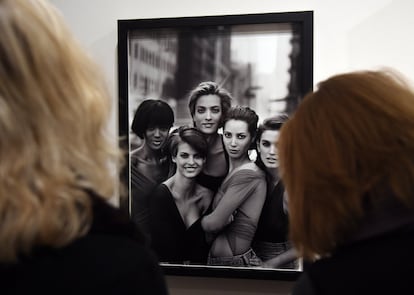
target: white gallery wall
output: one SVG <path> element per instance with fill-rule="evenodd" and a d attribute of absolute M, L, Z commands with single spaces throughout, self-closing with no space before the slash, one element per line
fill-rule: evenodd
<path fill-rule="evenodd" d="M 314 10 L 314 84 L 334 74 L 358 69 L 378 69 L 384 67 L 392 67 L 403 73 L 409 80 L 414 81 L 414 19 L 411 14 L 414 9 L 414 0 L 348 0 L 344 1 L 332 0 L 259 0 L 251 1 L 229 0 L 211 0 L 207 1 L 193 0 L 145 0 L 50 0 L 61 12 L 74 33 L 84 46 L 95 58 L 102 67 L 108 80 L 108 85 L 113 95 L 114 106 L 110 129 L 116 141 L 117 127 L 117 19 L 126 19 L 195 16 L 278 12 Z M 168 277 L 171 294 L 221 294 L 225 295 L 236 294 L 289 294 L 291 284 L 283 282 L 231 279 Z"/>

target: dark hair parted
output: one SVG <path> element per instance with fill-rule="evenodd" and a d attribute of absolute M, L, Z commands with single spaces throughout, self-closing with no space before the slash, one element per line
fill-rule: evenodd
<path fill-rule="evenodd" d="M 276 116 L 265 119 L 259 126 L 257 129 L 256 140 L 255 148 L 257 152 L 257 154 L 260 155 L 260 153 L 258 150 L 258 146 L 260 142 L 263 133 L 268 130 L 277 131 L 281 129 L 284 123 L 288 121 L 289 117 L 286 113 L 281 113 L 277 115 Z M 255 164 L 259 167 L 263 170 L 264 170 L 266 174 L 269 178 L 273 176 L 268 175 L 267 169 L 260 156 L 256 158 Z"/>
<path fill-rule="evenodd" d="M 246 122 L 248 126 L 248 130 L 250 134 L 252 139 L 255 139 L 256 133 L 257 132 L 258 116 L 255 111 L 250 108 L 246 106 L 237 106 L 230 108 L 226 116 L 223 121 L 223 125 L 224 125 L 230 120 L 238 120 Z"/>
<path fill-rule="evenodd" d="M 193 127 L 185 126 L 181 126 L 170 133 L 167 141 L 167 145 L 169 152 L 171 156 L 177 156 L 178 146 L 181 143 L 186 143 L 199 153 L 203 158 L 206 158 L 208 150 L 208 145 L 205 137 L 203 133 L 199 130 Z"/>
<path fill-rule="evenodd" d="M 161 100 L 147 99 L 142 102 L 137 109 L 135 113 L 131 128 L 134 133 L 141 138 L 144 138 L 145 131 L 150 127 L 156 127 L 171 128 L 174 122 L 174 114 L 172 108 L 165 102 Z"/>
<path fill-rule="evenodd" d="M 221 103 L 222 115 L 222 122 L 231 106 L 232 97 L 230 93 L 216 83 L 211 81 L 204 81 L 206 82 L 201 82 L 198 86 L 191 91 L 189 97 L 189 109 L 192 117 L 194 117 L 196 104 L 198 99 L 202 96 L 207 95 L 217 95 L 220 99 Z M 218 127 L 222 127 L 222 123 Z"/>
<path fill-rule="evenodd" d="M 293 116 L 283 125 L 278 143 L 281 175 L 289 196 L 290 237 L 301 256 L 310 259 L 331 254 L 337 247 L 346 242 L 360 227 L 366 212 L 367 205 L 378 206 L 387 200 L 397 201 L 408 208 L 414 206 L 414 93 L 400 77 L 390 72 L 365 71 L 336 75 L 319 84 L 318 90 L 307 95 L 301 103 Z"/>
<path fill-rule="evenodd" d="M 259 126 L 257 129 L 256 140 L 258 142 L 259 142 L 264 131 L 269 130 L 271 130 L 276 131 L 281 129 L 284 123 L 288 121 L 289 117 L 286 113 L 281 113 L 276 116 L 265 119 Z"/>

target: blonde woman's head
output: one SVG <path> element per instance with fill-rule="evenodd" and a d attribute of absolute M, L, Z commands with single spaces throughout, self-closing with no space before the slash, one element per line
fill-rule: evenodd
<path fill-rule="evenodd" d="M 104 81 L 92 60 L 81 48 L 67 28 L 58 12 L 45 0 L 0 0 L 0 206 L 0 241 L 1 247 L 0 260 L 14 260 L 20 252 L 29 252 L 34 245 L 62 246 L 87 231 L 91 221 L 90 201 L 84 190 L 91 190 L 108 199 L 114 192 L 115 180 L 108 168 L 119 159 L 118 151 L 108 140 L 105 133 L 110 102 Z"/>

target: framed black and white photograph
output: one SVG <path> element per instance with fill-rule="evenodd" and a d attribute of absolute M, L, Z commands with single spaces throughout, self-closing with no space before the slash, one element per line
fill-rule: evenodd
<path fill-rule="evenodd" d="M 118 47 L 119 125 L 120 145 L 126 152 L 125 166 L 121 172 L 121 180 L 128 191 L 128 198 L 121 201 L 121 205 L 146 235 L 166 274 L 180 275 L 295 280 L 302 271 L 303 267 L 288 239 L 288 197 L 277 175 L 277 154 L 276 141 L 280 127 L 291 116 L 306 93 L 313 89 L 313 11 L 275 13 L 172 18 L 118 20 Z M 262 126 L 257 130 L 251 125 Z"/>

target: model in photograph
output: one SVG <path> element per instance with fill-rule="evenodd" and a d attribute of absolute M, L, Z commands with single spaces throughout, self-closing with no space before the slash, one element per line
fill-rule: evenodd
<path fill-rule="evenodd" d="M 252 241 L 255 234 L 260 215 L 266 196 L 266 181 L 264 172 L 249 158 L 248 151 L 254 141 L 258 120 L 257 114 L 248 107 L 238 106 L 230 109 L 224 121 L 223 139 L 226 152 L 229 157 L 229 173 L 224 180 L 213 200 L 212 212 L 202 219 L 202 226 L 206 232 L 215 234 L 209 253 L 208 265 L 243 266 L 261 266 L 261 261 L 251 248 Z"/>
<path fill-rule="evenodd" d="M 148 233 L 148 199 L 149 195 L 156 185 L 157 185 L 168 178 L 169 162 L 163 150 L 165 144 L 168 137 L 169 131 L 173 124 L 174 120 L 174 116 L 172 108 L 165 102 L 161 100 L 146 99 L 140 104 L 135 113 L 131 127 L 132 131 L 142 140 L 142 144 L 135 150 L 131 152 L 131 216 L 134 222 L 146 233 Z"/>
<path fill-rule="evenodd" d="M 192 90 L 189 96 L 189 109 L 193 120 L 194 126 L 204 134 L 207 140 L 208 150 L 206 161 L 203 171 L 197 178 L 197 182 L 215 192 L 218 188 L 227 174 L 228 170 L 228 158 L 224 148 L 222 135 L 217 132 L 223 126 L 223 120 L 231 106 L 232 97 L 227 91 L 214 82 L 206 81 L 208 82 L 201 82 L 196 88 Z"/>
<path fill-rule="evenodd" d="M 293 248 L 288 240 L 288 225 L 287 200 L 285 190 L 282 182 L 279 176 L 279 160 L 277 147 L 277 143 L 281 126 L 289 119 L 285 113 L 280 115 L 266 119 L 259 126 L 256 137 L 256 145 L 257 155 L 256 164 L 265 171 L 266 176 L 267 188 L 266 198 L 259 221 L 253 244 L 253 249 L 263 262 L 267 261 L 275 263 L 276 260 L 268 261 Z M 288 263 L 277 265 L 273 265 L 273 267 L 288 268 L 295 268 L 298 266 L 291 260 L 296 260 L 294 255 Z"/>
<path fill-rule="evenodd" d="M 181 127 L 171 133 L 168 140 L 168 147 L 172 160 L 176 167 L 174 175 L 158 186 L 151 195 L 149 203 L 150 213 L 150 222 L 151 244 L 161 262 L 188 264 L 206 264 L 209 247 L 206 240 L 204 231 L 201 226 L 201 219 L 210 207 L 213 195 L 209 189 L 197 184 L 196 179 L 203 169 L 206 159 L 208 145 L 202 132 L 192 127 Z"/>

